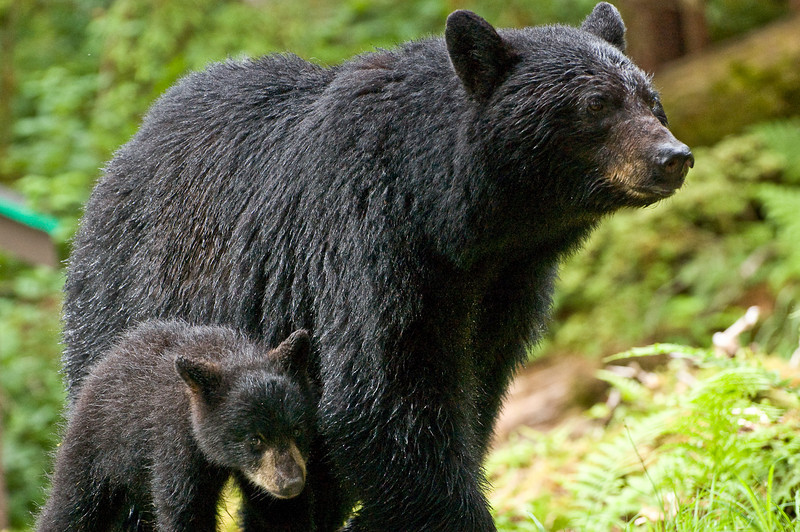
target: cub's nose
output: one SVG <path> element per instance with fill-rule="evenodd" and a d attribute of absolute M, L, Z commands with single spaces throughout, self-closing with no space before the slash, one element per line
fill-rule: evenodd
<path fill-rule="evenodd" d="M 280 479 L 278 483 L 278 488 L 275 495 L 281 498 L 292 498 L 297 496 L 303 491 L 305 483 L 304 478 L 300 474 Z"/>
<path fill-rule="evenodd" d="M 279 453 L 276 459 L 276 490 L 273 494 L 281 498 L 291 498 L 300 494 L 304 488 L 305 482 L 305 466 L 304 461 L 294 446 L 289 452 Z"/>

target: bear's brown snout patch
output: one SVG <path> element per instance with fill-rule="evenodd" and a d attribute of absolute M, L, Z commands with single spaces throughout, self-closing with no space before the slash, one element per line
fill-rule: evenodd
<path fill-rule="evenodd" d="M 305 485 L 306 469 L 305 461 L 296 445 L 292 442 L 288 447 L 281 449 L 270 448 L 264 452 L 256 470 L 245 474 L 250 481 L 264 489 L 277 498 L 286 499 L 295 497 L 303 491 Z"/>

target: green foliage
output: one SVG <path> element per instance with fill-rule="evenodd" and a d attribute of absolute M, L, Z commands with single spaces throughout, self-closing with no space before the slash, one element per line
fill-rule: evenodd
<path fill-rule="evenodd" d="M 632 386 L 641 392 L 612 411 L 604 404 L 594 409 L 595 425 L 576 437 L 565 438 L 561 429 L 549 434 L 526 433 L 492 457 L 488 467 L 494 478 L 493 503 L 504 510 L 502 531 L 537 530 L 529 515 L 532 511 L 547 530 L 607 531 L 611 530 L 696 531 L 748 530 L 793 531 L 800 493 L 799 455 L 800 443 L 800 392 L 796 378 L 792 383 L 778 373 L 793 375 L 795 370 L 778 359 L 741 350 L 734 358 L 721 358 L 708 351 L 672 346 L 626 353 L 612 361 L 616 365 L 632 356 L 659 355 L 672 350 L 669 363 L 652 375 L 640 370 L 615 373 L 614 388 L 624 396 Z M 529 491 L 537 480 L 508 476 L 506 472 L 522 466 L 535 473 L 538 462 L 562 463 L 550 476 L 558 480 L 547 491 L 562 494 L 558 500 Z M 510 495 L 518 502 L 503 500 Z M 517 493 L 508 485 L 516 483 Z"/>
<path fill-rule="evenodd" d="M 712 40 L 720 40 L 743 33 L 783 15 L 787 14 L 789 10 L 788 2 L 784 0 L 709 0 L 706 4 L 706 12 L 707 22 Z"/>
<path fill-rule="evenodd" d="M 60 375 L 59 323 L 61 274 L 43 268 L 31 269 L 0 257 L 0 270 L 4 274 L 0 282 L 0 391 L 0 423 L 2 427 L 2 457 L 10 503 L 11 526 L 20 528 L 29 523 L 30 517 L 44 498 L 45 473 L 50 467 L 49 452 L 54 449 L 59 437 L 59 423 L 64 400 Z"/>
<path fill-rule="evenodd" d="M 789 120 L 762 124 L 753 128 L 755 134 L 771 152 L 780 159 L 780 166 L 783 170 L 783 181 L 789 184 L 800 186 L 800 151 L 798 147 L 800 143 L 800 119 Z"/>
<path fill-rule="evenodd" d="M 674 198 L 652 208 L 620 213 L 603 223 L 586 245 L 563 269 L 556 302 L 556 313 L 548 350 L 605 353 L 642 341 L 671 341 L 708 345 L 712 332 L 722 329 L 751 304 L 759 304 L 768 316 L 754 336 L 765 349 L 789 354 L 797 347 L 800 322 L 793 313 L 800 298 L 800 227 L 796 213 L 800 208 L 800 121 L 761 125 L 744 135 L 727 139 L 711 148 L 695 150 L 696 166 L 688 175 L 686 186 Z"/>
<path fill-rule="evenodd" d="M 790 189 L 786 187 L 766 185 L 759 190 L 758 197 L 764 205 L 768 218 L 776 227 L 776 244 L 783 260 L 777 273 L 776 283 L 787 282 L 800 277 L 800 227 L 800 187 Z"/>

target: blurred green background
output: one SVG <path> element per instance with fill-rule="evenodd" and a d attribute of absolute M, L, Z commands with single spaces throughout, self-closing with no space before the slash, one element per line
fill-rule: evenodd
<path fill-rule="evenodd" d="M 795 54 L 800 33 L 790 29 L 785 43 L 772 40 L 768 52 L 774 64 L 756 57 L 757 47 L 738 52 L 731 44 L 796 18 L 797 1 L 723 0 L 684 3 L 629 1 L 621 4 L 629 28 L 632 55 L 654 70 L 677 135 L 695 148 L 696 164 L 683 191 L 658 206 L 613 216 L 563 268 L 551 332 L 533 354 L 546 357 L 567 353 L 596 357 L 657 340 L 709 346 L 712 333 L 729 325 L 750 305 L 759 305 L 765 319 L 743 339 L 787 359 L 798 347 L 800 273 L 800 65 Z M 287 51 L 321 64 L 336 64 L 350 55 L 441 32 L 447 14 L 458 7 L 472 9 L 497 26 L 519 26 L 558 22 L 576 24 L 592 10 L 595 0 L 490 0 L 469 2 L 452 0 L 226 0 L 0 0 L 0 185 L 21 194 L 24 207 L 59 220 L 51 234 L 60 260 L 65 259 L 84 203 L 106 159 L 134 133 L 146 108 L 179 77 L 212 61 Z M 29 264 L 0 248 L 0 528 L 27 529 L 45 494 L 51 452 L 57 443 L 64 397 L 60 373 L 60 306 L 63 269 Z M 675 51 L 669 58 L 646 55 L 665 44 L 645 31 L 652 23 L 673 29 Z M 721 71 L 716 86 L 704 58 Z"/>

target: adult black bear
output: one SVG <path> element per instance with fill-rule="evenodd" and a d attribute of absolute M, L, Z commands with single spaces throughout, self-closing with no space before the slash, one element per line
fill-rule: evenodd
<path fill-rule="evenodd" d="M 559 260 L 576 248 L 603 216 L 623 207 L 645 206 L 673 194 L 693 162 L 691 151 L 668 132 L 664 112 L 647 76 L 624 55 L 624 25 L 615 7 L 600 2 L 580 28 L 553 26 L 496 31 L 484 19 L 464 10 L 449 15 L 444 39 L 429 39 L 363 55 L 328 69 L 287 55 L 218 64 L 182 80 L 154 105 L 136 136 L 117 153 L 90 198 L 69 266 L 65 306 L 65 365 L 72 397 L 109 344 L 129 325 L 151 317 L 178 317 L 194 322 L 232 325 L 270 343 L 302 326 L 315 338 L 309 371 L 322 387 L 318 428 L 309 477 L 321 530 L 335 530 L 357 502 L 361 507 L 347 525 L 350 530 L 492 531 L 494 527 L 483 492 L 482 462 L 499 406 L 512 374 L 545 326 Z"/>
<path fill-rule="evenodd" d="M 252 501 L 296 498 L 305 486 L 306 465 L 313 436 L 316 402 L 305 371 L 310 343 L 307 331 L 297 331 L 273 350 L 262 349 L 228 327 L 190 326 L 183 322 L 153 320 L 135 327 L 93 368 L 76 399 L 65 438 L 58 453 L 51 495 L 36 525 L 39 532 L 119 530 L 133 507 L 145 530 L 197 532 L 216 530 L 217 502 L 226 479 L 233 474 Z M 309 516 L 290 512 L 282 520 L 310 529 Z M 252 529 L 263 525 L 251 511 L 246 526 Z M 276 512 L 270 512 L 270 520 L 280 520 Z"/>

